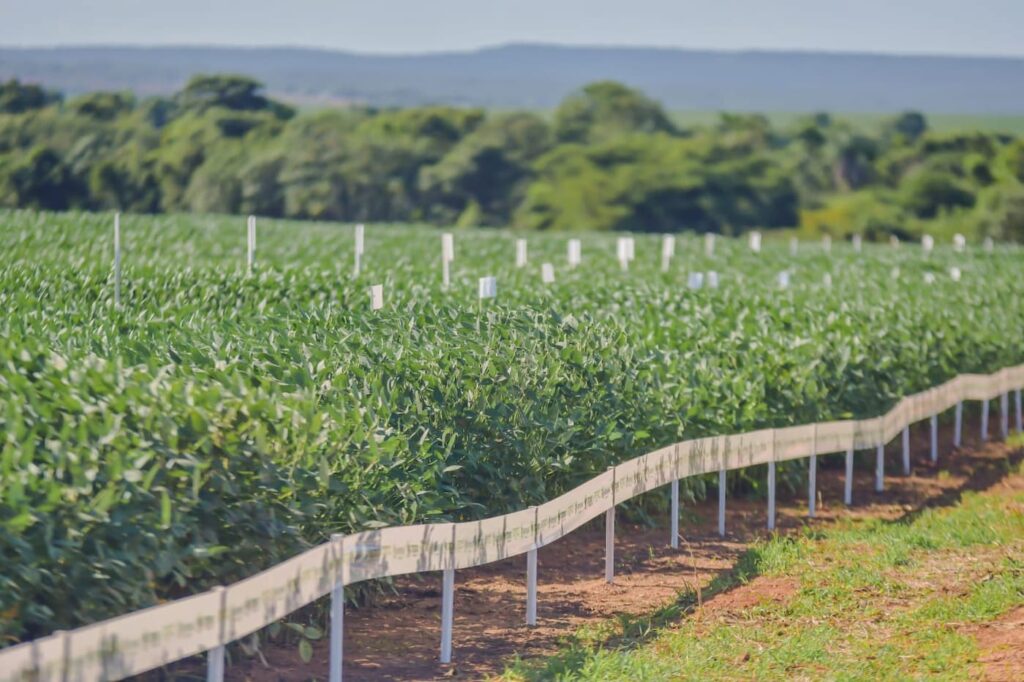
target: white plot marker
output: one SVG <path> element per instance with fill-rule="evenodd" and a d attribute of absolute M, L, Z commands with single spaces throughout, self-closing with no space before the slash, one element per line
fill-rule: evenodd
<path fill-rule="evenodd" d="M 247 220 L 247 270 L 250 274 L 255 264 L 256 236 L 256 217 L 250 215 Z"/>
<path fill-rule="evenodd" d="M 447 289 L 450 285 L 450 264 L 454 259 L 454 239 L 452 233 L 444 233 L 441 235 L 442 241 L 442 276 L 443 286 Z"/>
<path fill-rule="evenodd" d="M 620 237 L 617 241 L 617 257 L 623 271 L 628 270 L 629 264 L 635 257 L 635 240 L 631 237 Z"/>
<path fill-rule="evenodd" d="M 688 288 L 692 290 L 699 290 L 703 287 L 704 281 L 704 274 L 701 272 L 691 272 L 688 276 Z"/>
<path fill-rule="evenodd" d="M 516 239 L 516 267 L 521 268 L 526 266 L 528 261 L 528 244 L 526 239 Z"/>
<path fill-rule="evenodd" d="M 358 224 L 355 226 L 354 241 L 354 273 L 356 277 L 360 274 L 361 266 L 361 259 L 364 252 L 364 244 L 365 228 L 363 224 Z"/>
<path fill-rule="evenodd" d="M 710 288 L 718 288 L 719 284 L 719 277 L 717 271 L 709 271 L 707 274 L 707 283 Z"/>
<path fill-rule="evenodd" d="M 790 275 L 789 271 L 785 270 L 778 273 L 777 280 L 779 288 L 784 289 L 788 289 L 790 285 Z"/>
<path fill-rule="evenodd" d="M 675 253 L 675 237 L 671 235 L 667 235 L 663 237 L 662 246 L 662 272 L 668 272 L 669 270 L 671 260 Z"/>
<path fill-rule="evenodd" d="M 860 253 L 862 250 L 862 238 L 860 234 L 854 234 L 852 237 L 852 245 L 855 252 Z"/>
<path fill-rule="evenodd" d="M 575 268 L 581 264 L 581 243 L 579 239 L 569 239 L 567 246 L 567 260 L 570 268 Z"/>
<path fill-rule="evenodd" d="M 542 279 L 543 283 L 548 284 L 554 283 L 555 279 L 554 268 L 551 263 L 543 263 L 541 269 Z"/>
<path fill-rule="evenodd" d="M 115 212 L 114 219 L 114 292 L 115 306 L 120 308 L 121 302 L 121 251 L 120 228 L 120 214 Z"/>
<path fill-rule="evenodd" d="M 963 252 L 966 248 L 966 239 L 963 234 L 958 233 L 953 236 L 954 251 L 959 252 Z"/>
<path fill-rule="evenodd" d="M 479 278 L 479 299 L 495 298 L 497 293 L 496 280 L 497 279 L 493 276 Z"/>
<path fill-rule="evenodd" d="M 370 290 L 371 310 L 378 310 L 382 309 L 384 304 L 383 295 L 383 285 L 371 285 Z"/>
<path fill-rule="evenodd" d="M 830 235 L 824 235 L 822 238 L 822 247 L 825 253 L 830 253 L 832 246 L 832 240 Z"/>
<path fill-rule="evenodd" d="M 930 235 L 923 235 L 922 238 L 921 243 L 923 250 L 927 253 L 931 252 L 934 247 L 934 238 Z"/>
<path fill-rule="evenodd" d="M 714 233 L 705 233 L 704 239 L 705 255 L 708 257 L 712 257 L 714 254 L 715 246 L 715 242 L 716 238 Z"/>
<path fill-rule="evenodd" d="M 749 234 L 748 243 L 750 250 L 756 253 L 761 253 L 762 237 L 760 231 L 754 231 Z"/>

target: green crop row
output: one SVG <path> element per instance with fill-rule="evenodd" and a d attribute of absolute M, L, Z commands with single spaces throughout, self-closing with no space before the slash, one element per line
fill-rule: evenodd
<path fill-rule="evenodd" d="M 636 236 L 636 259 L 624 273 L 615 260 L 615 235 L 585 235 L 581 267 L 566 267 L 566 235 L 529 234 L 530 265 L 515 268 L 515 232 L 457 231 L 451 288 L 442 290 L 438 231 L 408 226 L 368 226 L 361 274 L 353 277 L 352 226 L 259 222 L 256 270 L 245 273 L 245 221 L 234 217 L 123 217 L 123 306 L 113 306 L 111 216 L 0 212 L 0 540 L 0 644 L 14 643 L 239 579 L 338 533 L 395 524 L 489 516 L 550 499 L 617 462 L 683 438 L 879 413 L 899 398 L 963 372 L 987 372 L 1024 361 L 1024 252 L 1013 249 L 922 252 L 919 246 L 803 247 L 795 258 L 785 245 L 768 242 L 760 255 L 739 242 L 720 239 L 711 257 L 698 237 L 680 237 L 669 272 L 661 272 L 659 239 Z M 719 272 L 720 287 L 689 290 L 686 276 L 694 270 Z M 477 277 L 497 276 L 497 299 L 477 300 Z M 367 286 L 385 285 L 385 309 L 370 312 Z M 555 283 L 541 283 L 540 262 L 555 264 Z M 784 268 L 792 273 L 790 288 L 781 289 L 775 279 Z M 685 482 L 688 495 L 702 494 L 702 480 Z"/>

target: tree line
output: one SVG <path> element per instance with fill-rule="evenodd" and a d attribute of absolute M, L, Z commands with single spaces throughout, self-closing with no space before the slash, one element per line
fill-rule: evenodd
<path fill-rule="evenodd" d="M 171 97 L 139 98 L 124 92 L 96 92 L 67 99 L 38 85 L 10 81 L 0 85 L 0 205 L 20 208 L 224 213 L 341 221 L 414 222 L 462 226 L 508 226 L 545 230 L 589 229 L 670 232 L 682 230 L 734 234 L 750 229 L 797 228 L 806 234 L 863 235 L 869 239 L 955 233 L 1024 241 L 1024 140 L 1004 134 L 932 132 L 924 115 L 907 111 L 868 131 L 827 113 L 812 114 L 781 128 L 758 114 L 722 114 L 713 125 L 680 127 L 658 102 L 616 82 L 596 82 L 568 95 L 551 115 L 441 106 L 389 109 L 358 106 L 302 111 L 266 96 L 260 82 L 237 75 L 200 75 Z"/>

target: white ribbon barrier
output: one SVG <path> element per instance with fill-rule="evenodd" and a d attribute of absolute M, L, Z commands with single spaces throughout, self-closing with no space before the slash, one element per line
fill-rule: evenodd
<path fill-rule="evenodd" d="M 0 651 L 0 682 L 82 682 L 123 679 L 225 645 L 271 624 L 331 592 L 333 587 L 382 577 L 469 568 L 528 553 L 553 542 L 631 498 L 682 478 L 820 455 L 876 448 L 894 439 L 910 424 L 930 418 L 967 400 L 989 401 L 1024 387 L 1023 365 L 986 375 L 964 374 L 939 386 L 900 400 L 887 414 L 876 418 L 819 423 L 684 441 L 626 461 L 541 506 L 478 521 L 394 527 L 352 534 L 323 544 L 231 586 L 188 597 L 67 632 L 62 632 Z"/>

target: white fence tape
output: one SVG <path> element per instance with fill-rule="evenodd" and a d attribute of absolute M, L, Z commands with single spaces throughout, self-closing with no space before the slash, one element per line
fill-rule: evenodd
<path fill-rule="evenodd" d="M 0 682 L 82 682 L 123 679 L 229 643 L 264 627 L 329 593 L 337 581 L 347 585 L 380 577 L 474 567 L 521 554 L 553 542 L 626 500 L 681 478 L 806 457 L 878 447 L 894 439 L 907 426 L 954 407 L 963 400 L 987 401 L 1024 387 L 1023 365 L 986 375 L 965 374 L 932 389 L 900 400 L 886 415 L 875 418 L 820 423 L 684 441 L 624 462 L 541 506 L 478 521 L 394 527 L 358 533 L 322 545 L 219 591 L 213 590 L 71 631 L 59 633 L 0 651 Z"/>

